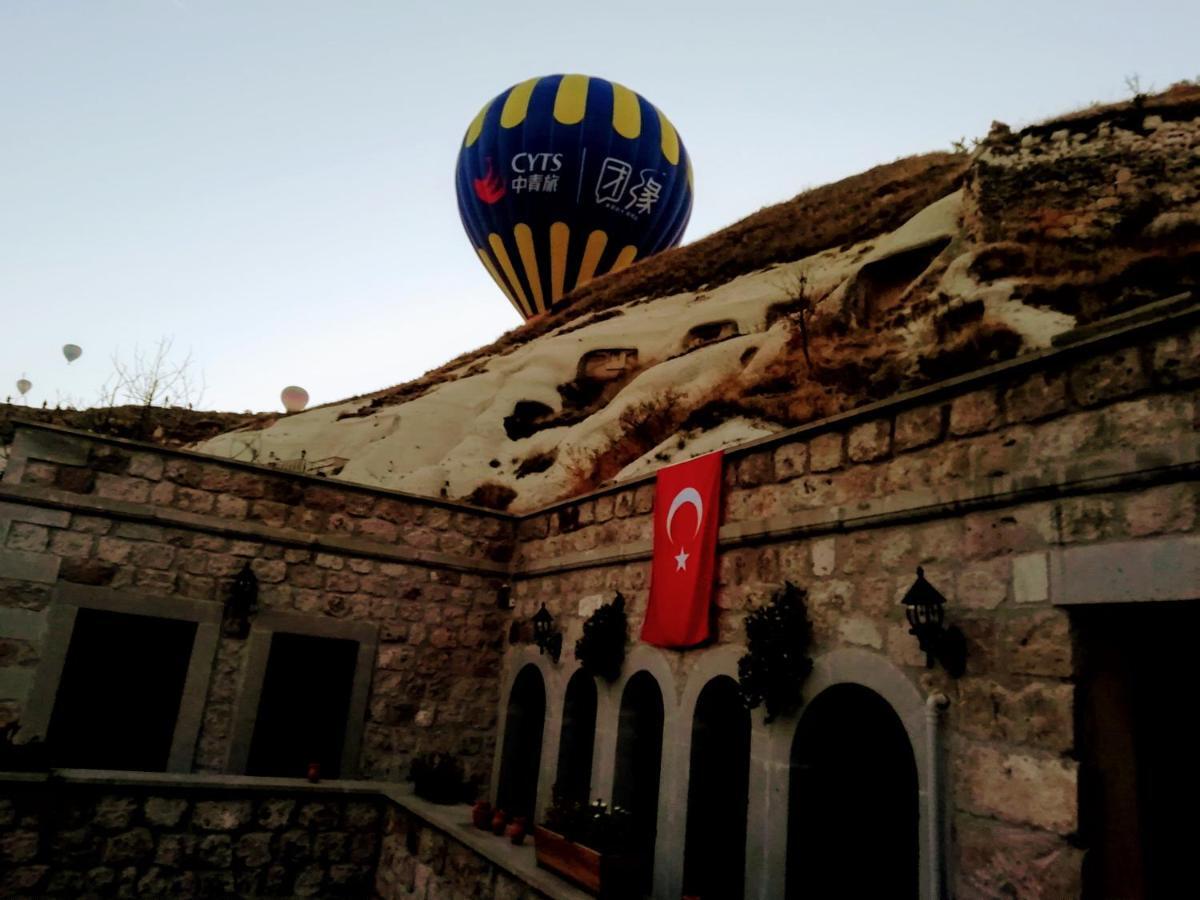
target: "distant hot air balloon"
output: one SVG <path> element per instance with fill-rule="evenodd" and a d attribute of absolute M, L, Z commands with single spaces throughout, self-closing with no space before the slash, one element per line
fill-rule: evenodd
<path fill-rule="evenodd" d="M 22 396 L 26 394 L 32 388 L 32 384 L 27 378 L 21 377 L 16 383 L 17 389 Z"/>
<path fill-rule="evenodd" d="M 292 413 L 302 411 L 306 406 L 309 400 L 309 396 L 306 390 L 301 387 L 292 385 L 284 388 L 281 394 L 281 400 L 287 412 Z"/>
<path fill-rule="evenodd" d="M 482 263 L 525 320 L 554 308 L 566 293 L 601 274 L 625 268 L 633 262 L 680 243 L 690 215 L 693 195 L 690 159 L 674 127 L 659 110 L 635 92 L 615 83 L 582 75 L 553 75 L 525 81 L 508 89 L 484 106 L 467 130 L 457 161 L 456 187 L 459 210 L 466 231 Z"/>
<path fill-rule="evenodd" d="M 77 345 L 68 343 L 63 346 L 62 352 L 69 364 L 80 357 L 82 353 L 82 349 Z"/>

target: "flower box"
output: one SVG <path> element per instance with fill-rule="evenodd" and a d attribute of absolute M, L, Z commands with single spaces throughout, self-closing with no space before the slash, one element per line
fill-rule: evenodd
<path fill-rule="evenodd" d="M 538 865 L 554 872 L 595 895 L 602 897 L 630 897 L 636 895 L 628 890 L 636 877 L 636 858 L 631 854 L 601 853 L 589 847 L 572 842 L 562 835 L 541 826 L 534 825 L 534 832 L 536 857 Z"/>

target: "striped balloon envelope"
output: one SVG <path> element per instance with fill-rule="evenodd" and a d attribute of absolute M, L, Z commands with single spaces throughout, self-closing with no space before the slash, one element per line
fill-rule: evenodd
<path fill-rule="evenodd" d="M 599 275 L 618 270 L 680 242 L 691 213 L 693 192 L 690 160 L 676 130 L 663 113 L 634 91 L 603 79 L 574 74 L 537 77 L 511 87 L 486 104 L 468 127 L 456 165 L 457 202 L 464 227 L 480 260 L 523 318 L 528 319 L 553 309 L 567 293 Z"/>

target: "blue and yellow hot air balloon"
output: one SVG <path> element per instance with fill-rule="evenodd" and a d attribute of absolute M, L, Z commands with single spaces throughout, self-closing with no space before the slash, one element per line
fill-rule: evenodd
<path fill-rule="evenodd" d="M 534 78 L 511 87 L 486 104 L 470 124 L 457 160 L 456 187 L 460 216 L 479 259 L 524 319 L 552 310 L 568 292 L 603 274 L 680 243 L 691 212 L 693 195 L 690 159 L 675 129 L 663 113 L 638 94 L 618 84 L 589 76 L 570 74 Z"/>

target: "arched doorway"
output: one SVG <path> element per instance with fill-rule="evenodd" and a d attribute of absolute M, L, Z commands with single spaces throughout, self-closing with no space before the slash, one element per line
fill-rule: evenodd
<path fill-rule="evenodd" d="M 639 887 L 649 893 L 653 875 L 654 850 L 656 840 L 664 717 L 662 693 L 655 678 L 644 670 L 630 677 L 622 694 L 616 753 L 613 794 L 613 803 L 628 810 L 632 815 L 639 857 Z"/>
<path fill-rule="evenodd" d="M 918 773 L 908 734 L 892 707 L 876 692 L 857 684 L 837 684 L 820 693 L 803 712 L 792 747 L 788 831 L 787 897 L 794 898 L 856 897 L 915 898 L 918 893 Z"/>
<path fill-rule="evenodd" d="M 590 800 L 591 779 L 597 708 L 597 691 L 593 677 L 581 669 L 574 674 L 568 684 L 564 701 L 563 718 L 556 774 L 556 785 L 560 793 L 571 800 L 586 803 Z"/>
<path fill-rule="evenodd" d="M 528 664 L 518 673 L 510 693 L 506 713 L 505 730 L 497 795 L 497 806 L 511 814 L 532 817 L 536 800 L 546 706 L 546 695 L 542 676 L 536 665 Z"/>
<path fill-rule="evenodd" d="M 736 681 L 727 676 L 718 676 L 705 685 L 698 698 L 693 722 L 690 760 L 683 894 L 722 900 L 740 900 L 743 896 L 749 770 L 750 720 Z"/>

